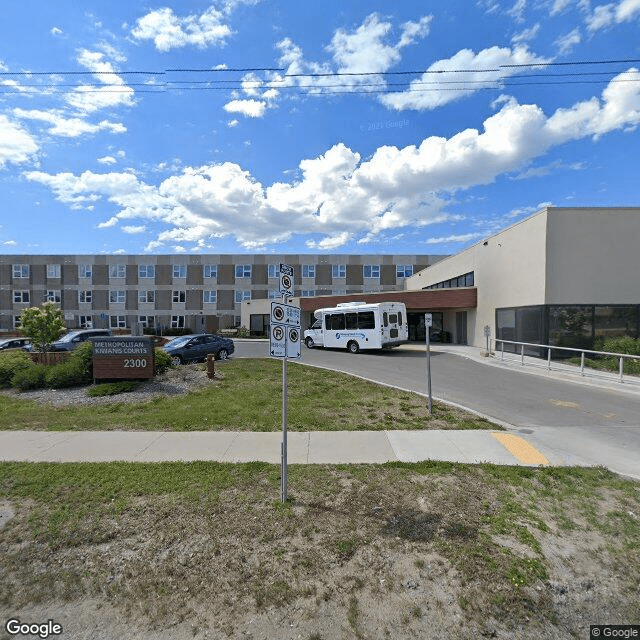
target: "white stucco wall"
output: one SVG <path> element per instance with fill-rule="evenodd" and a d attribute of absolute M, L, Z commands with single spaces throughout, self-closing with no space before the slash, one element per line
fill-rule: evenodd
<path fill-rule="evenodd" d="M 640 304 L 640 208 L 598 208 L 594 209 L 554 208 L 549 210 L 547 241 L 547 277 L 545 301 L 549 304 Z"/>
<path fill-rule="evenodd" d="M 544 304 L 545 295 L 546 259 L 546 232 L 547 210 L 545 209 L 536 214 L 454 256 L 445 259 L 420 272 L 407 280 L 406 289 L 418 290 L 441 281 L 473 271 L 475 285 L 478 290 L 478 305 L 475 313 L 468 313 L 467 341 L 469 345 L 485 346 L 484 325 L 490 325 L 491 335 L 495 337 L 495 308 Z"/>

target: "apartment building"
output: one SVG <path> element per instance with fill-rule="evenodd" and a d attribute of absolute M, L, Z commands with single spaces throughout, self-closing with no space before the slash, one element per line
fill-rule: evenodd
<path fill-rule="evenodd" d="M 17 328 L 22 310 L 49 301 L 60 305 L 68 328 L 106 328 L 139 331 L 146 328 L 159 330 L 186 328 L 196 332 L 229 328 L 240 325 L 242 303 L 249 300 L 266 300 L 279 297 L 279 265 L 283 263 L 294 266 L 295 296 L 306 297 L 376 293 L 402 289 L 407 278 L 445 257 L 438 255 L 342 255 L 290 254 L 276 255 L 254 254 L 220 255 L 209 254 L 187 255 L 0 255 L 0 332 L 10 332 Z"/>

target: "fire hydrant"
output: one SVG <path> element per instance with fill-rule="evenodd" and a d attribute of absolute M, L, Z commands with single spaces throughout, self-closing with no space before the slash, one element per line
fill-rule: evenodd
<path fill-rule="evenodd" d="M 210 380 L 215 378 L 215 354 L 207 354 L 206 364 L 207 370 L 207 376 Z"/>

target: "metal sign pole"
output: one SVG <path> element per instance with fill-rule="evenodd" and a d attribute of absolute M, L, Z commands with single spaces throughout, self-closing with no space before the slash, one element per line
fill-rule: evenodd
<path fill-rule="evenodd" d="M 282 449 L 281 480 L 281 500 L 283 503 L 287 501 L 288 477 L 287 442 L 288 399 L 288 377 L 287 342 L 285 339 L 285 351 L 282 368 L 282 428 L 283 432 Z M 283 295 L 283 303 L 286 302 L 286 295 Z"/>
<path fill-rule="evenodd" d="M 428 400 L 429 414 L 432 415 L 432 400 L 431 377 L 431 365 L 430 342 L 430 338 L 431 314 L 425 314 L 426 343 L 427 367 L 428 393 Z"/>

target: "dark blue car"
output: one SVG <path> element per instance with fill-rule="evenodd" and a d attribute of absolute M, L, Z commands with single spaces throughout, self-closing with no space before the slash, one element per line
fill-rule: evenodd
<path fill-rule="evenodd" d="M 166 343 L 162 348 L 171 356 L 173 365 L 206 360 L 207 354 L 214 354 L 216 360 L 225 359 L 234 352 L 235 348 L 232 340 L 225 337 L 213 334 L 197 334 L 178 337 Z"/>

